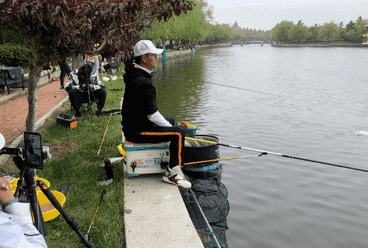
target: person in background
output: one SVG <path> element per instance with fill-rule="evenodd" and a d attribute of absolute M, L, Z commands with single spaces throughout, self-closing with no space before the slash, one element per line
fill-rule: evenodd
<path fill-rule="evenodd" d="M 149 143 L 170 142 L 170 159 L 169 164 L 162 179 L 164 182 L 185 188 L 191 188 L 191 183 L 187 181 L 181 169 L 184 164 L 182 159 L 185 137 L 185 128 L 178 126 L 174 126 L 175 121 L 174 118 L 164 118 L 158 110 L 156 99 L 156 91 L 152 79 L 152 70 L 157 66 L 157 55 L 162 53 L 164 49 L 157 49 L 150 40 L 141 40 L 133 47 L 135 64 L 129 64 L 125 67 L 126 72 L 123 77 L 126 85 L 122 109 L 122 123 L 124 135 L 128 141 L 138 143 Z"/>
<path fill-rule="evenodd" d="M 88 97 L 87 86 L 91 88 L 90 96 L 92 101 L 96 100 L 97 106 L 96 116 L 102 116 L 102 110 L 104 106 L 106 99 L 106 92 L 104 84 L 100 81 L 98 74 L 99 60 L 97 55 L 93 57 L 94 61 L 93 65 L 86 64 L 79 68 L 71 72 L 66 87 L 66 91 L 68 92 L 71 103 L 76 113 L 76 117 L 80 119 L 82 118 L 82 114 L 80 111 L 81 104 L 88 101 Z"/>
<path fill-rule="evenodd" d="M 60 80 L 61 86 L 60 91 L 65 91 L 64 82 L 65 77 L 67 74 L 69 78 L 70 77 L 71 69 L 66 59 L 59 61 L 60 71 L 61 69 Z"/>
<path fill-rule="evenodd" d="M 20 247 L 25 248 L 47 248 L 46 242 L 44 238 L 35 227 L 33 224 L 29 203 L 20 203 L 13 195 L 10 189 L 11 185 L 9 181 L 4 177 L 0 177 L 0 204 L 2 207 L 2 211 L 0 211 L 0 248 L 16 248 Z"/>

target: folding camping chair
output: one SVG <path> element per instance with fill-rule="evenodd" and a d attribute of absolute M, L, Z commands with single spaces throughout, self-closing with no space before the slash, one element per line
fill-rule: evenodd
<path fill-rule="evenodd" d="M 97 106 L 97 104 L 96 100 L 92 92 L 88 86 L 87 89 L 89 92 L 89 99 L 83 99 L 82 106 L 81 104 L 80 111 L 82 113 L 86 111 L 86 110 L 90 113 L 92 121 L 93 123 L 93 112 L 92 107 L 93 103 L 96 103 Z M 72 112 L 74 110 L 72 105 L 71 104 L 71 108 Z M 83 104 L 88 104 L 88 106 L 83 106 Z"/>

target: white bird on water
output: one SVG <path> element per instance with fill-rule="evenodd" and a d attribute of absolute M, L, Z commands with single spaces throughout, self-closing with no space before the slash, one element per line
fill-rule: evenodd
<path fill-rule="evenodd" d="M 364 135 L 368 136 L 368 131 L 357 131 L 359 132 L 354 132 L 354 134 L 359 135 Z"/>

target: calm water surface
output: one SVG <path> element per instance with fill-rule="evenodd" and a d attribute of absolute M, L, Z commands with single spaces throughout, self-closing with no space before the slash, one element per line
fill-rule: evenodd
<path fill-rule="evenodd" d="M 367 69 L 368 49 L 350 48 L 275 48 L 270 46 L 248 45 L 203 50 L 194 55 L 178 59 L 169 59 L 165 66 L 166 79 L 155 78 L 160 112 L 197 125 L 197 134 L 209 134 L 217 136 L 221 143 L 230 144 L 359 168 L 368 169 L 368 136 L 357 136 L 353 132 L 368 131 L 368 78 Z M 229 192 L 230 212 L 227 218 L 229 229 L 226 233 L 229 247 L 285 248 L 320 247 L 368 247 L 368 173 L 360 172 L 270 155 L 253 158 L 225 161 L 222 180 Z M 220 147 L 221 158 L 257 154 L 244 150 Z M 164 67 L 158 66 L 157 71 L 163 73 Z M 190 78 L 196 80 L 186 80 L 177 78 Z M 224 87 L 217 84 L 241 88 Z"/>

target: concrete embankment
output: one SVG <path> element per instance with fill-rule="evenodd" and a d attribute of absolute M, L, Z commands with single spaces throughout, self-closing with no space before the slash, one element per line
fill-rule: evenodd
<path fill-rule="evenodd" d="M 177 186 L 165 183 L 161 181 L 162 174 L 152 174 L 150 175 L 140 175 L 139 177 L 130 179 L 125 175 L 124 182 L 124 211 L 126 248 L 154 247 L 167 248 L 203 248 L 203 245 L 189 215 Z"/>

